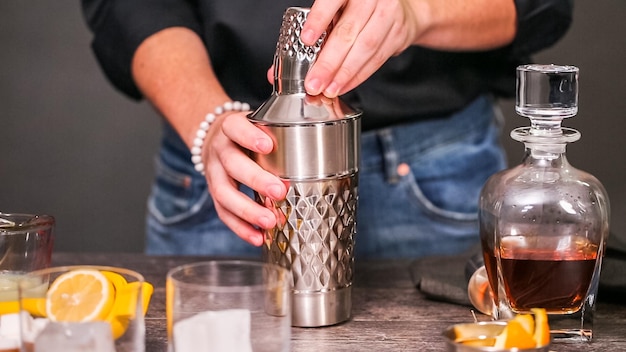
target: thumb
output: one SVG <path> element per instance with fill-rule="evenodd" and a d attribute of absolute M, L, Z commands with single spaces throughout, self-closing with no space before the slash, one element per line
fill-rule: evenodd
<path fill-rule="evenodd" d="M 268 69 L 267 74 L 267 79 L 270 84 L 274 84 L 274 65 L 273 65 Z"/>

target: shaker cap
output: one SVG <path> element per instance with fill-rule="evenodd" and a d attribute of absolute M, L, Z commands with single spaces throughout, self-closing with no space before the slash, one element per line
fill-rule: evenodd
<path fill-rule="evenodd" d="M 283 124 L 295 125 L 322 122 L 330 122 L 345 119 L 352 119 L 358 117 L 361 113 L 337 98 L 327 98 L 322 95 L 314 96 L 306 94 L 304 83 L 305 76 L 313 65 L 325 41 L 328 31 L 322 34 L 315 44 L 308 46 L 301 41 L 300 36 L 302 28 L 311 9 L 302 7 L 288 7 L 284 13 L 274 58 L 274 91 L 271 97 L 266 101 L 254 112 L 247 117 L 255 123 L 278 125 Z"/>
<path fill-rule="evenodd" d="M 300 39 L 301 28 L 309 12 L 307 8 L 292 7 L 285 10 L 274 60 L 275 76 L 274 92 L 257 110 L 248 116 L 249 120 L 274 139 L 274 150 L 268 154 L 252 153 L 252 158 L 264 169 L 284 179 L 299 181 L 318 180 L 347 176 L 357 172 L 360 158 L 360 113 L 353 109 L 337 97 L 331 99 L 322 95 L 312 96 L 305 93 L 304 79 L 316 57 L 327 35 L 323 35 L 313 46 L 305 46 Z"/>

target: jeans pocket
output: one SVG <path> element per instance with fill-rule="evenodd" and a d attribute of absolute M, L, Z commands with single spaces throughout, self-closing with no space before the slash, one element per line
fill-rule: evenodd
<path fill-rule="evenodd" d="M 504 167 L 504 156 L 497 144 L 487 143 L 474 144 L 456 143 L 446 147 L 410 164 L 410 173 L 402 179 L 406 186 L 409 198 L 415 204 L 425 213 L 442 220 L 461 221 L 476 221 L 478 217 L 478 205 L 480 193 L 485 182 L 491 175 Z"/>
<path fill-rule="evenodd" d="M 442 197 L 437 197 L 437 200 L 433 199 L 433 195 L 443 189 L 449 194 L 459 193 L 452 189 L 458 187 L 451 181 L 446 186 L 446 181 L 441 179 L 437 180 L 417 180 L 411 171 L 402 181 L 407 189 L 408 199 L 421 210 L 419 211 L 432 219 L 438 219 L 444 221 L 476 221 L 478 217 L 477 212 L 477 207 L 471 209 L 470 203 L 477 203 L 477 197 L 470 197 L 464 196 L 467 200 L 463 207 L 459 207 L 459 199 L 453 199 Z M 464 189 L 464 192 L 469 190 Z"/>
<path fill-rule="evenodd" d="M 174 170 L 158 160 L 156 161 L 156 177 L 148 201 L 148 209 L 149 215 L 163 225 L 172 225 L 183 222 L 189 223 L 195 215 L 199 214 L 207 202 L 212 202 L 211 198 L 205 186 L 202 185 L 190 175 Z"/>

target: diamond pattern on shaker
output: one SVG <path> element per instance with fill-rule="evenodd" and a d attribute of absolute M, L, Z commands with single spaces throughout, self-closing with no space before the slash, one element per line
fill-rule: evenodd
<path fill-rule="evenodd" d="M 342 178 L 322 181 L 294 182 L 288 192 L 286 199 L 275 203 L 276 210 L 282 213 L 286 220 L 285 226 L 276 228 L 267 232 L 270 236 L 265 255 L 273 262 L 292 269 L 294 280 L 294 289 L 298 291 L 327 291 L 345 287 L 351 285 L 353 268 L 352 244 L 356 229 L 356 214 L 351 210 L 356 207 L 358 190 L 356 177 L 350 176 Z"/>
<path fill-rule="evenodd" d="M 324 32 L 318 40 L 315 45 L 307 46 L 301 42 L 300 37 L 302 26 L 306 18 L 305 14 L 300 12 L 290 15 L 293 17 L 283 22 L 283 24 L 277 45 L 280 50 L 286 53 L 290 58 L 297 54 L 297 61 L 307 61 L 312 62 L 316 57 L 326 36 L 326 32 Z M 284 23 L 288 23 L 288 25 L 284 27 Z"/>

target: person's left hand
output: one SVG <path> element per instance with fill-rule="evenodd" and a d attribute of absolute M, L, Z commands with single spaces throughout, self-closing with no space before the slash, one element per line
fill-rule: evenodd
<path fill-rule="evenodd" d="M 408 0 L 316 0 L 313 5 L 301 32 L 301 39 L 305 45 L 313 45 L 333 21 L 333 27 L 316 61 L 305 78 L 305 87 L 308 94 L 315 95 L 322 93 L 326 96 L 332 98 L 347 92 L 366 80 L 392 56 L 399 54 L 411 44 L 419 31 L 418 24 Z"/>

